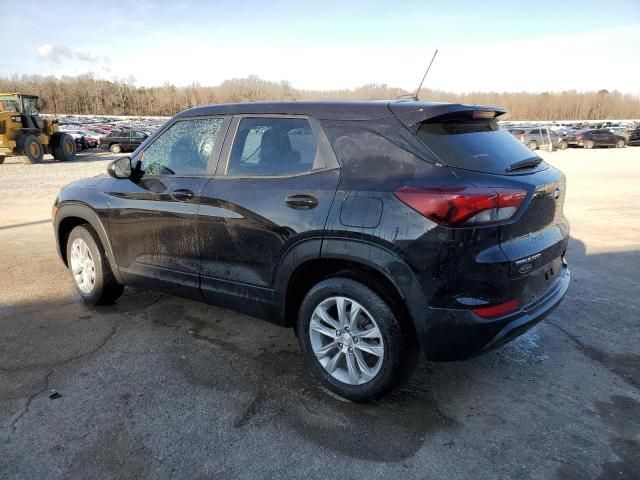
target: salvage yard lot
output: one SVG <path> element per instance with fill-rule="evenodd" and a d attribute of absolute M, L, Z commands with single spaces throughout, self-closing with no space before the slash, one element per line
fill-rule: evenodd
<path fill-rule="evenodd" d="M 422 361 L 410 383 L 378 405 L 356 405 L 329 395 L 307 374 L 293 332 L 228 311 L 156 293 L 129 289 L 114 307 L 83 306 L 57 256 L 50 219 L 51 206 L 58 188 L 78 178 L 103 173 L 112 154 L 83 152 L 75 162 L 26 165 L 9 158 L 0 171 L 0 479 L 137 478 L 409 478 L 638 479 L 640 468 L 640 183 L 640 146 L 622 149 L 572 150 L 540 154 L 567 174 L 568 189 L 565 212 L 571 222 L 571 241 L 567 256 L 572 272 L 572 285 L 563 303 L 538 327 L 503 349 L 466 362 L 439 364 Z"/>

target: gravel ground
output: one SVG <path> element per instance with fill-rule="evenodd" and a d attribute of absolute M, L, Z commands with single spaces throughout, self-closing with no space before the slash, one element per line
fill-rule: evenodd
<path fill-rule="evenodd" d="M 13 158 L 0 167 L 0 479 L 173 478 L 269 478 L 590 479 L 640 479 L 640 302 L 638 291 L 640 264 L 640 146 L 618 150 L 571 150 L 542 154 L 568 174 L 567 214 L 573 226 L 568 258 L 572 269 L 572 286 L 562 305 L 534 330 L 497 351 L 466 362 L 439 364 L 422 361 L 410 384 L 378 405 L 356 405 L 330 395 L 306 374 L 293 332 L 231 312 L 160 294 L 128 289 L 116 306 L 95 308 L 81 304 L 68 274 L 57 257 L 50 220 L 51 205 L 58 188 L 75 179 L 103 172 L 112 155 L 83 153 L 75 162 L 26 165 Z"/>

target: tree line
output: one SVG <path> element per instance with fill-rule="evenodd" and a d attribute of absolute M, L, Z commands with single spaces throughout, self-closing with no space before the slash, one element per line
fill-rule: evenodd
<path fill-rule="evenodd" d="M 264 80 L 256 76 L 226 80 L 217 86 L 203 86 L 196 83 L 181 88 L 168 83 L 157 87 L 137 87 L 133 77 L 106 80 L 89 73 L 76 76 L 15 75 L 10 77 L 0 77 L 0 91 L 36 94 L 42 98 L 44 113 L 108 115 L 169 116 L 190 107 L 206 104 L 262 101 L 356 99 L 365 100 L 392 99 L 410 92 L 383 84 L 369 84 L 353 89 L 331 90 L 310 90 L 296 89 L 287 81 L 276 82 Z M 615 91 L 579 92 L 573 91 L 533 93 L 525 92 L 473 92 L 460 94 L 437 90 L 424 89 L 419 93 L 422 100 L 502 106 L 510 112 L 509 120 L 559 120 L 640 119 L 640 97 Z"/>

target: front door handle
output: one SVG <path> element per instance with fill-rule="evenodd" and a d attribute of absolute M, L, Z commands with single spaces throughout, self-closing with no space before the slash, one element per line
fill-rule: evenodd
<path fill-rule="evenodd" d="M 301 209 L 306 210 L 314 208 L 318 205 L 318 199 L 310 195 L 297 194 L 286 197 L 285 202 L 288 207 L 295 209 Z"/>
<path fill-rule="evenodd" d="M 170 193 L 171 198 L 177 201 L 183 202 L 187 202 L 192 200 L 194 197 L 194 192 L 190 190 L 186 189 L 176 189 Z"/>

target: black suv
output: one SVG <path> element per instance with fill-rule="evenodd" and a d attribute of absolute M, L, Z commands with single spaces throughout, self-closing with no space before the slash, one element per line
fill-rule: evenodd
<path fill-rule="evenodd" d="M 431 361 L 462 360 L 498 347 L 529 329 L 559 304 L 569 286 L 569 272 L 564 258 L 570 228 L 563 214 L 566 178 L 497 125 L 497 118 L 506 112 L 500 108 L 404 101 L 379 102 L 321 102 L 259 103 L 198 107 L 178 114 L 149 138 L 131 156 L 118 159 L 108 167 L 109 175 L 78 181 L 62 189 L 55 202 L 53 221 L 59 251 L 83 300 L 94 304 L 115 302 L 127 284 L 147 287 L 229 308 L 295 329 L 304 355 L 316 376 L 332 391 L 357 402 L 379 398 L 411 373 L 420 347 Z"/>
<path fill-rule="evenodd" d="M 123 129 L 118 129 L 110 131 L 110 134 L 100 139 L 100 147 L 103 149 L 108 149 L 113 153 L 117 153 L 129 151 L 133 151 L 141 145 L 149 136 L 149 135 L 142 131 Z"/>

